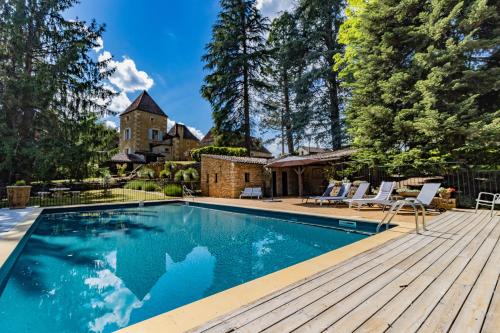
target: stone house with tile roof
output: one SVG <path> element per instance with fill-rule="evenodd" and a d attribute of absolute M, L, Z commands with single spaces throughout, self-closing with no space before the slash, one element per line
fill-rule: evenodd
<path fill-rule="evenodd" d="M 182 161 L 191 160 L 190 154 L 190 150 L 199 147 L 200 141 L 184 124 L 176 123 L 171 129 L 167 131 L 168 116 L 165 113 L 146 91 L 143 91 L 132 103 L 125 111 L 120 114 L 120 135 L 119 148 L 120 152 L 111 159 L 111 162 L 119 162 L 125 160 L 123 156 L 132 156 L 131 160 L 137 160 L 136 156 L 142 156 L 145 163 L 150 162 L 172 160 Z"/>
<path fill-rule="evenodd" d="M 263 158 L 210 155 L 204 154 L 201 158 L 201 187 L 202 195 L 214 197 L 233 198 L 238 198 L 241 192 L 246 187 L 260 187 L 263 191 L 270 186 L 266 185 L 266 179 L 264 167 L 268 162 L 268 159 Z"/>

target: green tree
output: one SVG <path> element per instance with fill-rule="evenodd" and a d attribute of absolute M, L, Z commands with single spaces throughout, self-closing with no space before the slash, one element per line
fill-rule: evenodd
<path fill-rule="evenodd" d="M 97 62 L 90 55 L 89 51 L 98 44 L 98 39 L 102 34 L 104 27 L 92 22 L 88 24 L 79 20 L 66 20 L 62 13 L 75 4 L 76 0 L 45 1 L 29 0 L 3 0 L 0 5 L 0 136 L 7 139 L 0 144 L 0 175 L 10 181 L 17 174 L 21 177 L 35 176 L 34 163 L 41 153 L 39 145 L 47 144 L 51 137 L 58 135 L 57 131 L 63 127 L 75 124 L 88 124 L 87 120 L 106 112 L 106 104 L 98 102 L 109 100 L 113 93 L 104 88 L 103 80 L 112 72 L 107 70 L 108 62 Z M 68 145 L 76 149 L 73 153 L 78 156 L 78 141 Z M 53 159 L 52 164 L 57 163 L 59 159 Z M 79 133 L 72 136 L 80 139 Z M 64 142 L 71 138 L 64 138 Z"/>
<path fill-rule="evenodd" d="M 327 143 L 334 149 L 340 148 L 344 137 L 341 116 L 341 93 L 339 88 L 340 84 L 337 72 L 333 68 L 335 55 L 343 52 L 343 45 L 339 43 L 337 37 L 339 28 L 343 20 L 344 0 L 300 0 L 296 12 L 303 34 L 303 38 L 306 45 L 305 62 L 302 74 L 298 80 L 299 90 L 299 102 L 306 105 L 309 110 L 311 119 L 309 126 L 310 130 L 317 142 Z"/>
<path fill-rule="evenodd" d="M 266 85 L 262 79 L 262 72 L 266 57 L 265 38 L 267 27 L 266 19 L 262 18 L 256 6 L 256 0 L 220 0 L 221 11 L 216 22 L 213 27 L 212 40 L 206 47 L 206 53 L 202 59 L 205 63 L 205 69 L 210 72 L 205 78 L 201 91 L 203 97 L 211 102 L 216 135 L 223 136 L 233 133 L 244 133 L 245 145 L 249 153 L 251 146 L 251 125 L 256 106 L 255 95 Z M 227 145 L 227 141 L 222 137 L 222 143 Z"/>
<path fill-rule="evenodd" d="M 296 18 L 288 12 L 284 12 L 272 22 L 267 44 L 269 51 L 269 56 L 266 68 L 266 75 L 268 87 L 262 103 L 264 107 L 261 119 L 261 127 L 279 132 L 282 144 L 282 153 L 285 154 L 284 145 L 286 143 L 288 153 L 293 153 L 295 149 L 295 143 L 300 140 L 309 122 L 309 112 L 297 105 L 296 83 L 300 75 L 303 62 L 304 49 Z"/>
<path fill-rule="evenodd" d="M 453 161 L 463 161 L 472 164 L 497 164 L 499 159 L 498 137 L 500 133 L 499 122 L 499 53 L 498 44 L 499 28 L 497 7 L 490 1 L 401 1 L 376 0 L 363 4 L 354 0 L 354 10 L 348 11 L 348 19 L 340 34 L 340 40 L 348 45 L 345 55 L 338 64 L 347 89 L 352 97 L 348 103 L 346 112 L 353 143 L 360 148 L 359 158 L 372 163 L 409 164 L 419 167 L 426 163 Z"/>

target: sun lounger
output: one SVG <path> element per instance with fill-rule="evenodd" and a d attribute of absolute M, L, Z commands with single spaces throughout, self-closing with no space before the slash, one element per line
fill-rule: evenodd
<path fill-rule="evenodd" d="M 346 199 L 351 187 L 351 183 L 343 183 L 337 195 L 335 196 L 326 196 L 314 198 L 316 202 L 320 201 L 319 202 L 321 206 L 324 201 L 326 201 L 329 203 L 333 202 L 334 203 L 342 202 L 345 198 Z"/>
<path fill-rule="evenodd" d="M 352 198 L 345 199 L 342 201 L 349 204 L 349 207 L 351 207 L 353 201 L 360 199 L 362 199 L 368 190 L 368 189 L 370 185 L 368 182 L 364 182 L 360 183 L 356 191 L 352 197 Z"/>
<path fill-rule="evenodd" d="M 395 202 L 389 199 L 395 186 L 395 182 L 388 182 L 382 181 L 379 191 L 375 197 L 371 198 L 353 199 L 350 203 L 350 208 L 353 204 L 357 204 L 359 211 L 362 205 L 371 205 L 376 204 L 382 206 L 384 210 L 386 206 L 390 206 Z"/>
<path fill-rule="evenodd" d="M 305 203 L 309 202 L 307 201 L 310 200 L 315 200 L 316 203 L 319 197 L 320 198 L 327 197 L 331 196 L 331 193 L 335 185 L 330 183 L 324 192 L 321 196 L 310 196 L 306 198 L 305 199 Z"/>

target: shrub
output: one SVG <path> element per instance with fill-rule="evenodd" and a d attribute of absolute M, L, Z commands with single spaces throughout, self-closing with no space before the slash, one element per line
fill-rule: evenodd
<path fill-rule="evenodd" d="M 179 184 L 168 184 L 164 189 L 164 194 L 167 196 L 178 197 L 182 196 L 183 193 L 182 188 Z"/>
<path fill-rule="evenodd" d="M 152 182 L 144 182 L 142 188 L 142 190 L 146 191 L 150 191 L 151 192 L 159 190 L 160 188 L 156 183 Z"/>
<path fill-rule="evenodd" d="M 178 181 L 182 181 L 187 182 L 194 181 L 198 180 L 199 176 L 198 171 L 194 168 L 187 168 L 189 169 L 181 170 L 177 171 L 175 175 L 175 180 Z"/>
<path fill-rule="evenodd" d="M 141 181 L 135 180 L 127 183 L 124 187 L 125 189 L 138 190 L 142 190 L 143 184 L 144 186 L 144 181 Z"/>
<path fill-rule="evenodd" d="M 118 176 L 122 177 L 125 176 L 127 168 L 127 163 L 122 163 L 124 164 L 116 164 L 116 167 Z"/>
<path fill-rule="evenodd" d="M 201 162 L 201 155 L 206 154 L 218 155 L 233 156 L 247 156 L 247 149 L 240 147 L 224 147 L 208 146 L 203 147 L 191 150 L 191 157 L 196 161 Z"/>
<path fill-rule="evenodd" d="M 24 186 L 26 185 L 26 181 L 24 180 L 18 180 L 13 184 L 16 186 Z"/>
<path fill-rule="evenodd" d="M 152 179 L 154 178 L 155 174 L 154 170 L 148 167 L 142 167 L 138 172 L 139 177 L 143 178 L 147 178 Z"/>

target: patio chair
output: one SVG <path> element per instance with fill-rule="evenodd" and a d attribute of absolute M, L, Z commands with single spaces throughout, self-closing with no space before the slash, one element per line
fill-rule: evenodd
<path fill-rule="evenodd" d="M 354 199 L 351 201 L 350 206 L 353 204 L 357 204 L 359 211 L 362 205 L 378 205 L 382 206 L 385 212 L 385 207 L 390 206 L 395 202 L 390 199 L 395 186 L 395 182 L 389 182 L 383 181 L 378 192 L 376 196 L 372 198 L 368 198 Z"/>
<path fill-rule="evenodd" d="M 327 197 L 331 196 L 331 193 L 335 185 L 333 184 L 329 184 L 324 192 L 321 196 L 309 196 L 305 198 L 305 203 L 308 203 L 308 199 L 315 200 L 316 203 L 317 201 L 317 199 L 320 198 Z"/>
<path fill-rule="evenodd" d="M 360 183 L 356 191 L 352 197 L 347 199 L 345 199 L 342 201 L 349 204 L 349 208 L 351 208 L 353 200 L 354 201 L 360 199 L 362 199 L 368 190 L 368 189 L 370 185 L 368 182 L 364 182 Z"/>
<path fill-rule="evenodd" d="M 320 207 L 325 200 L 329 203 L 333 202 L 334 203 L 342 202 L 343 200 L 347 198 L 347 194 L 348 195 L 352 184 L 350 183 L 343 183 L 339 191 L 336 196 L 327 196 L 315 198 L 315 202 L 319 201 L 320 205 Z"/>
<path fill-rule="evenodd" d="M 491 212 L 491 216 L 495 215 L 494 214 L 494 209 L 495 205 L 500 205 L 500 193 L 499 193 L 480 192 L 477 199 L 476 200 L 476 204 L 475 213 L 477 213 L 477 211 L 480 205 L 489 207 Z"/>

